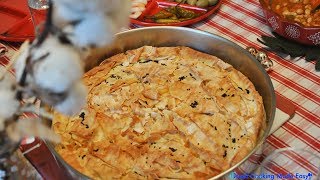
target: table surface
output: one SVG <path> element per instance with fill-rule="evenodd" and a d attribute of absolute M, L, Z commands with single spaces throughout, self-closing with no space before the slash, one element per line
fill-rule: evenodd
<path fill-rule="evenodd" d="M 291 147 L 308 150 L 314 152 L 319 155 L 320 151 L 320 72 L 315 72 L 315 62 L 306 62 L 304 58 L 293 60 L 286 60 L 271 51 L 264 50 L 273 61 L 274 65 L 273 71 L 269 72 L 270 77 L 277 95 L 291 101 L 296 107 L 296 112 L 292 119 L 283 124 L 280 128 L 268 137 L 265 146 L 263 154 L 265 156 L 277 149 L 287 147 Z M 220 10 L 205 20 L 188 27 L 219 35 L 234 42 L 244 48 L 251 46 L 261 50 L 264 46 L 256 40 L 262 35 L 271 35 L 271 28 L 268 27 L 258 0 L 224 0 Z M 12 54 L 16 51 L 20 44 L 1 41 L 0 42 L 9 48 L 6 56 L 0 59 L 1 64 L 7 64 Z M 136 26 L 131 24 L 131 28 L 139 28 Z"/>

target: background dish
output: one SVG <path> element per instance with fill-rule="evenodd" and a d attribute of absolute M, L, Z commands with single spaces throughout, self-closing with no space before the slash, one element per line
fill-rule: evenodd
<path fill-rule="evenodd" d="M 264 13 L 267 24 L 271 27 L 273 31 L 282 36 L 288 39 L 293 40 L 300 43 L 308 45 L 320 45 L 320 27 L 306 27 L 299 23 L 292 21 L 287 20 L 277 14 L 268 7 L 268 4 L 269 0 L 259 0 L 260 3 L 263 9 L 263 13 Z"/>
<path fill-rule="evenodd" d="M 201 8 L 194 6 L 193 6 L 186 4 L 180 4 L 179 6 L 192 11 L 198 14 L 199 14 L 199 16 L 195 18 L 179 22 L 171 23 L 159 23 L 153 22 L 147 19 L 145 19 L 146 16 L 150 16 L 155 14 L 161 10 L 163 8 L 174 6 L 175 6 L 179 3 L 173 2 L 171 2 L 163 0 L 152 0 L 146 5 L 146 9 L 143 12 L 137 19 L 132 19 L 131 17 L 131 23 L 143 26 L 186 26 L 200 21 L 206 18 L 214 13 L 219 9 L 221 5 L 223 0 L 219 0 L 217 4 L 213 6 L 211 6 L 207 8 Z"/>

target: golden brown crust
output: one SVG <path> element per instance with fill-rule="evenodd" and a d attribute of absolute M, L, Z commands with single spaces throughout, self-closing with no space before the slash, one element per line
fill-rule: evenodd
<path fill-rule="evenodd" d="M 106 60 L 99 66 L 86 73 L 83 78 L 86 85 L 90 88 L 87 106 L 79 116 L 70 118 L 57 114 L 54 120 L 53 127 L 56 133 L 60 134 L 63 142 L 55 148 L 69 164 L 90 177 L 98 179 L 120 178 L 124 179 L 167 178 L 182 178 L 201 179 L 212 177 L 222 172 L 243 159 L 254 147 L 259 133 L 265 122 L 265 115 L 261 97 L 247 77 L 217 57 L 200 52 L 187 47 L 157 47 L 146 46 L 117 55 Z"/>

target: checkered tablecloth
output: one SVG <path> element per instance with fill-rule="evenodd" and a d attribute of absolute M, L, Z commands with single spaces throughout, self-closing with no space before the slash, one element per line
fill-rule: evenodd
<path fill-rule="evenodd" d="M 291 147 L 308 150 L 316 154 L 320 155 L 320 72 L 315 72 L 315 63 L 311 62 L 306 62 L 305 59 L 291 60 L 285 60 L 273 52 L 266 51 L 269 57 L 273 60 L 274 64 L 273 71 L 269 73 L 277 95 L 290 101 L 296 106 L 296 112 L 292 119 L 283 124 L 281 127 L 268 137 L 265 146 L 263 153 L 265 157 L 277 149 L 287 147 Z M 271 35 L 271 28 L 268 27 L 258 0 L 224 0 L 220 10 L 205 20 L 188 27 L 197 29 L 219 35 L 234 42 L 244 48 L 251 46 L 260 49 L 264 47 L 256 40 L 262 35 Z M 16 51 L 20 44 L 17 43 L 0 42 L 8 48 L 7 57 L 2 57 L 0 63 L 5 65 L 9 60 L 10 56 Z M 134 24 L 131 28 L 137 28 Z"/>

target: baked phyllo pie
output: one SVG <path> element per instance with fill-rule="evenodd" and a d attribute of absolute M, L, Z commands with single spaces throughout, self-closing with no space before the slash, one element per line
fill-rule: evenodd
<path fill-rule="evenodd" d="M 89 71 L 84 75 L 83 79 L 89 90 L 86 107 L 77 116 L 69 117 L 56 113 L 53 123 L 53 130 L 62 137 L 62 142 L 56 146 L 56 150 L 63 158 L 69 164 L 80 172 L 94 179 L 157 179 L 166 178 L 197 179 L 214 177 L 242 160 L 256 145 L 259 134 L 265 126 L 265 113 L 262 98 L 248 78 L 229 64 L 214 56 L 197 51 L 187 47 L 157 47 L 146 46 L 116 55 L 107 59 L 98 66 Z"/>

